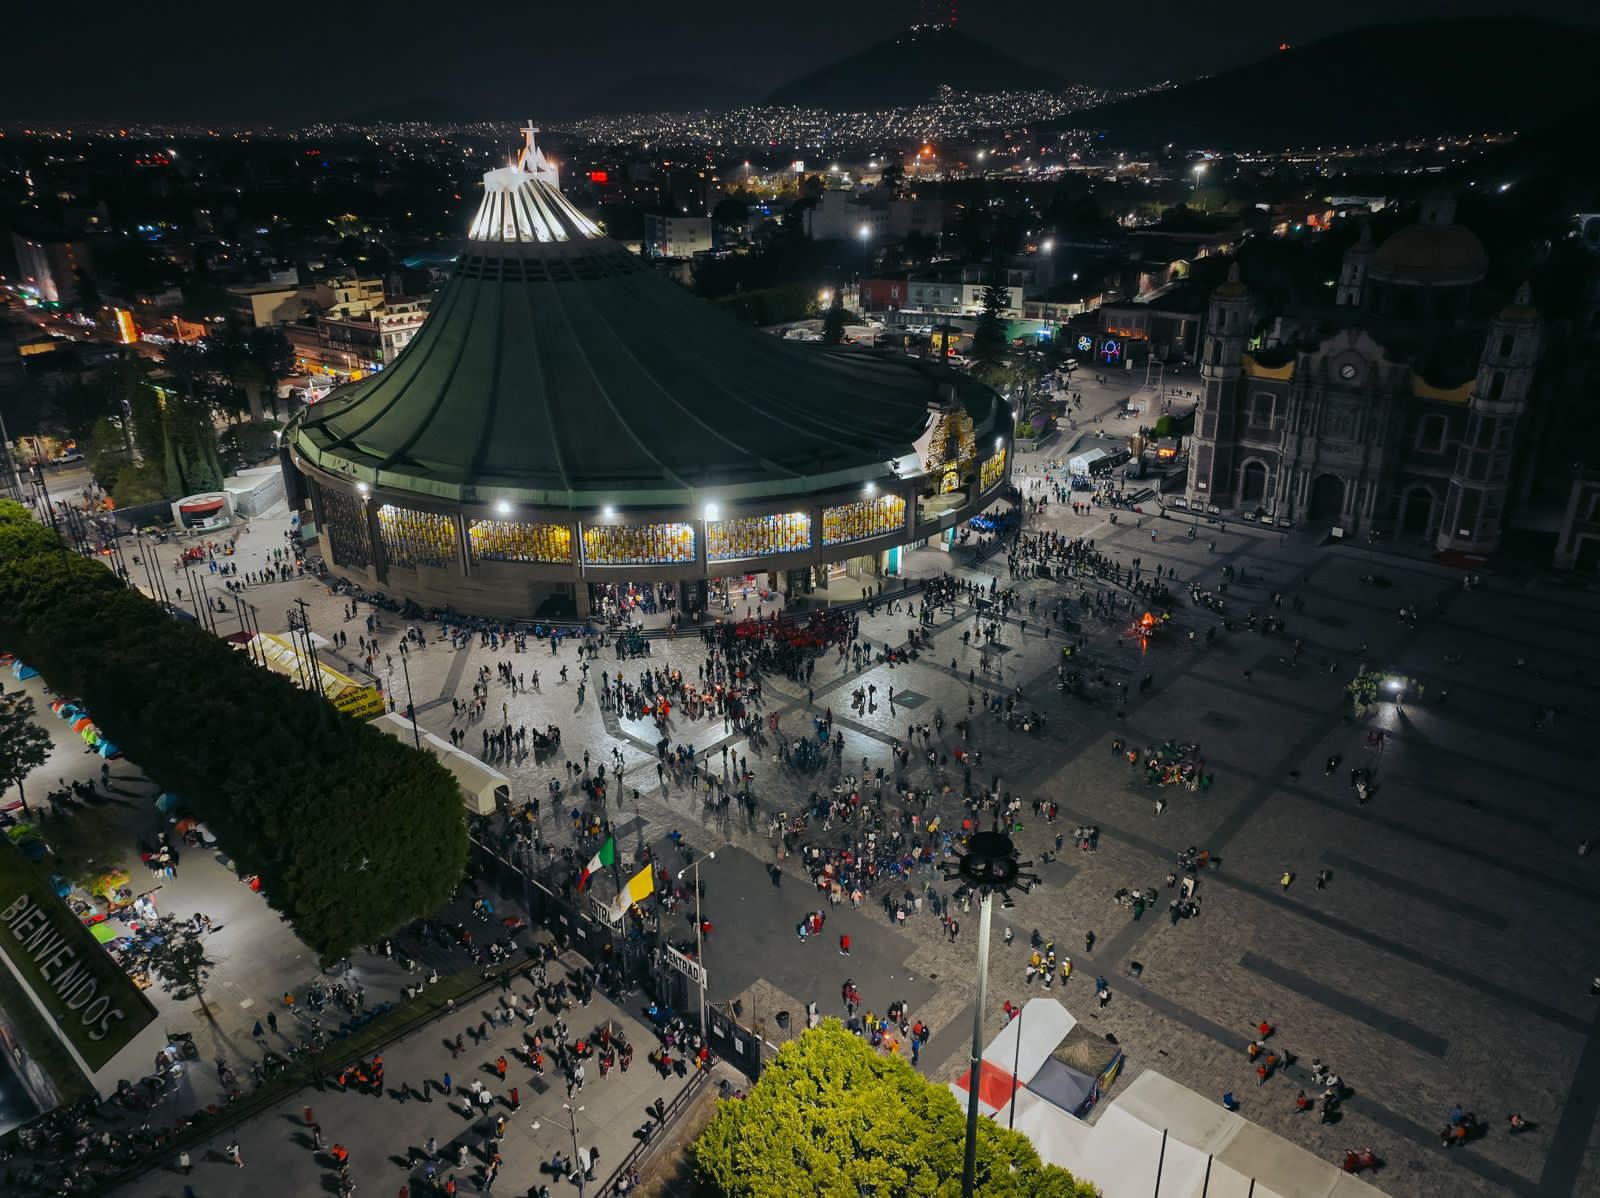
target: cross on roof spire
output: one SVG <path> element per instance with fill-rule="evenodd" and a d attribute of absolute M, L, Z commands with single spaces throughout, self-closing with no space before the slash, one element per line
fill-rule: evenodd
<path fill-rule="evenodd" d="M 541 130 L 530 121 L 520 129 L 524 136 L 524 144 L 519 152 L 517 160 L 518 166 L 524 166 L 529 158 L 536 158 L 538 153 L 534 136 Z"/>

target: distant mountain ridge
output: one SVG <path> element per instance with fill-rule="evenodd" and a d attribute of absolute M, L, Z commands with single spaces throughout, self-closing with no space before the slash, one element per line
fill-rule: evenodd
<path fill-rule="evenodd" d="M 1542 125 L 1594 98 L 1593 65 L 1600 52 L 1600 33 L 1530 18 L 1448 20 L 1373 26 L 1350 31 L 1173 88 L 1101 106 L 1055 122 L 1059 126 L 1099 129 L 1118 144 L 1166 144 L 1236 149 L 1355 144 L 1441 134 L 1523 130 Z"/>
<path fill-rule="evenodd" d="M 919 104 L 933 98 L 943 84 L 960 91 L 981 93 L 1011 90 L 1050 90 L 1065 87 L 1065 80 L 1054 72 L 1030 65 L 952 26 L 916 26 L 789 82 L 770 94 L 769 103 L 843 111 L 873 110 Z"/>

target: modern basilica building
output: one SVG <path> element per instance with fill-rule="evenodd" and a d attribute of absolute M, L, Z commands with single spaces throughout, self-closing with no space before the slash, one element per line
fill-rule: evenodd
<path fill-rule="evenodd" d="M 515 164 L 490 171 L 461 257 L 426 326 L 388 369 L 342 388 L 298 416 L 283 436 L 293 485 L 312 511 L 330 567 L 366 589 L 472 614 L 523 618 L 563 595 L 585 616 L 610 586 L 675 583 L 682 608 L 703 611 L 712 580 L 747 576 L 792 594 L 895 571 L 899 548 L 934 539 L 988 506 L 1007 489 L 1013 428 L 1009 406 L 990 389 L 942 365 L 857 349 L 795 344 L 745 326 L 666 279 L 604 234 L 559 191 L 556 169 L 535 146 L 531 129 Z"/>

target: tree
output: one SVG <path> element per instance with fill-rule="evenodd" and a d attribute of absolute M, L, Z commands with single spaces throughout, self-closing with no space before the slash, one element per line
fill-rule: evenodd
<path fill-rule="evenodd" d="M 34 702 L 31 697 L 23 696 L 0 703 L 0 781 L 17 787 L 24 811 L 29 811 L 23 787 L 27 775 L 48 761 L 52 746 L 50 735 L 33 720 Z"/>
<path fill-rule="evenodd" d="M 53 424 L 72 439 L 81 441 L 87 438 L 100 419 L 114 416 L 113 393 L 108 376 L 103 373 L 97 374 L 67 385 L 55 393 L 52 403 Z"/>
<path fill-rule="evenodd" d="M 434 758 L 334 710 L 326 701 L 259 667 L 192 623 L 179 622 L 97 563 L 64 551 L 60 538 L 17 503 L 0 502 L 0 642 L 39 670 L 57 692 L 79 696 L 100 729 L 163 789 L 181 797 L 185 810 L 208 825 L 243 877 L 259 877 L 262 894 L 327 961 L 386 936 L 402 923 L 434 911 L 451 896 L 466 869 L 467 839 L 459 788 Z M 203 709 L 217 736 L 194 736 L 191 716 Z"/>
<path fill-rule="evenodd" d="M 801 1192 L 827 1198 L 904 1195 L 951 1198 L 961 1193 L 965 1116 L 948 1088 L 933 1084 L 899 1058 L 880 1055 L 832 1019 L 784 1046 L 745 1099 L 724 1100 L 692 1150 L 699 1179 L 722 1198 L 785 1198 Z M 976 1181 L 985 1198 L 1095 1198 L 1099 1191 L 1055 1166 L 1044 1165 L 1025 1136 L 983 1118 L 979 1123 Z"/>
<path fill-rule="evenodd" d="M 843 287 L 834 287 L 831 303 L 824 316 L 822 332 L 823 343 L 830 346 L 837 346 L 842 342 L 846 323 L 846 316 L 843 304 Z"/>
<path fill-rule="evenodd" d="M 140 942 L 140 960 L 143 967 L 159 979 L 162 989 L 180 1002 L 197 999 L 205 1016 L 215 1022 L 215 1017 L 204 997 L 205 989 L 216 963 L 209 955 L 201 932 L 190 921 L 164 916 L 147 926 Z"/>
<path fill-rule="evenodd" d="M 97 316 L 103 301 L 94 277 L 80 265 L 75 272 L 77 287 L 76 307 L 81 312 L 91 317 Z"/>
<path fill-rule="evenodd" d="M 1009 291 L 995 278 L 985 287 L 981 302 L 981 313 L 974 333 L 973 355 L 978 367 L 976 373 L 986 381 L 994 381 L 1004 371 L 1009 347 L 1006 332 L 1006 323 L 1002 314 L 1010 302 Z"/>

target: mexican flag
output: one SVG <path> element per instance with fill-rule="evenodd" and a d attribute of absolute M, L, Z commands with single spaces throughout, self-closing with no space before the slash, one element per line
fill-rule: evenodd
<path fill-rule="evenodd" d="M 604 843 L 584 867 L 578 882 L 578 888 L 580 892 L 585 889 L 591 877 L 597 872 L 603 868 L 614 864 L 616 859 L 616 849 L 614 838 L 608 836 Z"/>

